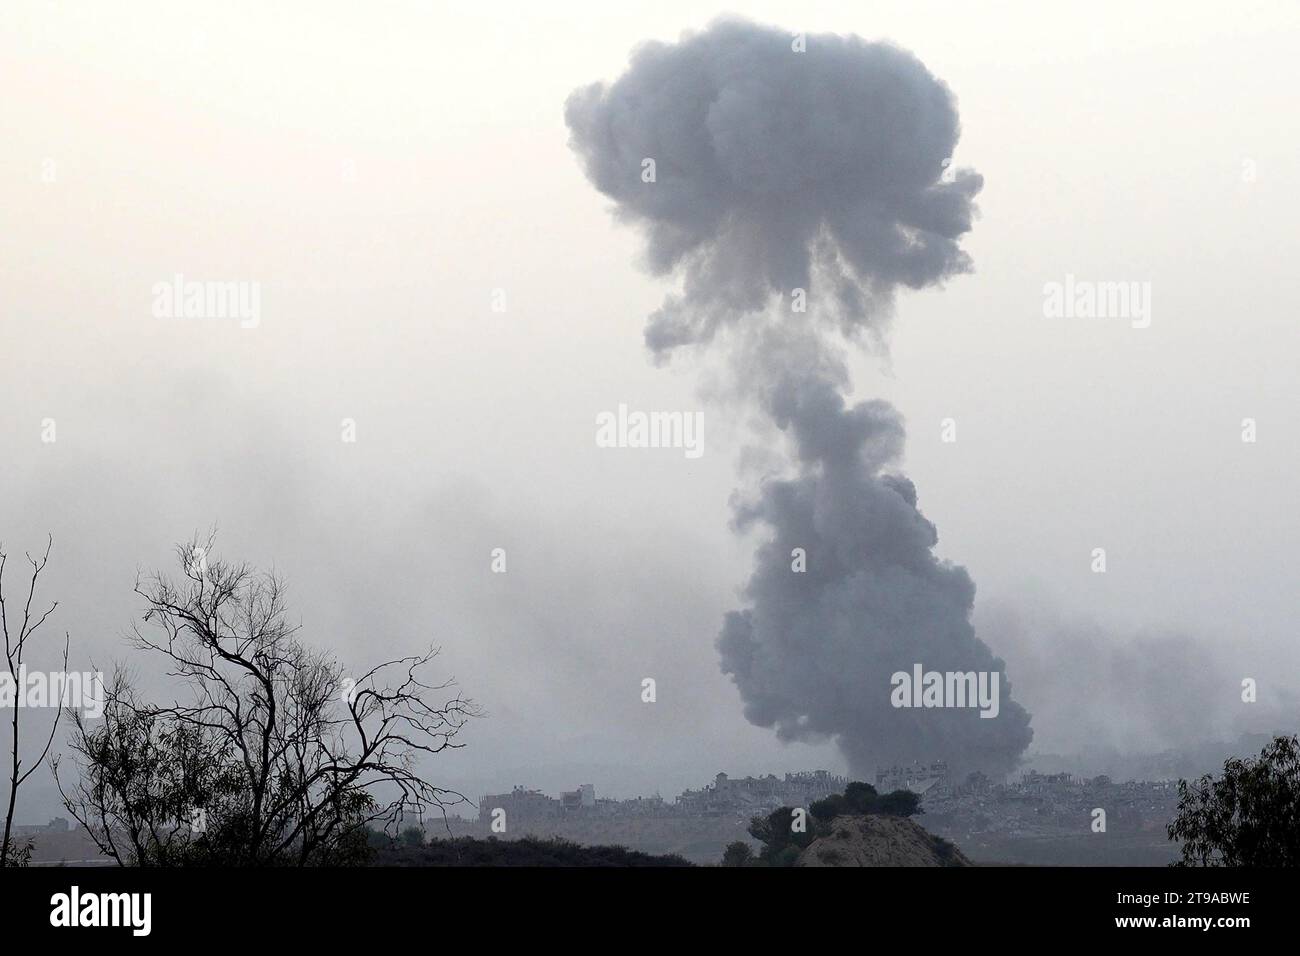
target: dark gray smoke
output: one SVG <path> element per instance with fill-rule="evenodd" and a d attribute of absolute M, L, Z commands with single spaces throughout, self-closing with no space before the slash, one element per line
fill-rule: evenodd
<path fill-rule="evenodd" d="M 707 341 L 721 325 L 768 306 L 773 294 L 810 288 L 817 273 L 838 316 L 851 328 L 883 313 L 895 286 L 922 288 L 970 267 L 956 240 L 971 226 L 971 200 L 983 183 L 978 173 L 954 170 L 940 181 L 959 134 L 958 120 L 950 91 L 904 50 L 851 37 L 809 36 L 805 52 L 794 52 L 792 35 L 740 21 L 724 20 L 675 44 L 648 43 L 636 49 L 628 71 L 612 85 L 594 84 L 572 94 L 565 115 L 590 181 L 616 202 L 619 217 L 644 228 L 649 266 L 657 274 L 682 273 L 684 292 L 668 298 L 646 328 L 647 342 L 656 353 L 680 344 Z M 655 160 L 655 182 L 642 182 L 645 159 Z"/>
<path fill-rule="evenodd" d="M 718 642 L 723 670 L 735 678 L 749 719 L 788 740 L 835 737 L 856 775 L 869 774 L 880 761 L 941 759 L 998 773 L 1012 768 L 1030 740 L 1029 716 L 1011 697 L 1001 661 L 976 637 L 969 619 L 975 588 L 965 571 L 935 558 L 935 527 L 919 513 L 914 485 L 892 471 L 905 444 L 901 416 L 885 402 L 846 403 L 847 376 L 837 335 L 879 337 L 897 287 L 923 288 L 970 268 L 957 240 L 971 225 L 980 175 L 948 167 L 960 131 L 952 94 L 909 52 L 852 37 L 815 35 L 804 38 L 741 21 L 723 20 L 674 44 L 648 43 L 635 51 L 628 69 L 616 82 L 580 88 L 567 101 L 566 119 L 590 180 L 646 238 L 649 268 L 657 274 L 681 275 L 683 285 L 649 320 L 645 340 L 656 356 L 725 337 L 739 388 L 789 438 L 794 452 L 789 475 L 769 477 L 755 497 L 737 504 L 736 526 L 768 532 L 746 592 L 750 607 L 728 615 Z M 935 671 L 997 671 L 1001 679 L 999 716 L 982 719 L 974 709 L 903 709 L 890 706 L 891 675 L 916 665 Z M 793 548 L 807 553 L 807 572 L 792 572 Z"/>

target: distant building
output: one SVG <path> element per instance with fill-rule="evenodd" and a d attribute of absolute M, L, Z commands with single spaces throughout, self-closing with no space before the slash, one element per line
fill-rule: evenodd
<path fill-rule="evenodd" d="M 582 784 L 576 791 L 562 792 L 560 799 L 562 812 L 568 813 L 586 811 L 594 811 L 597 806 L 594 784 Z"/>
<path fill-rule="evenodd" d="M 943 761 L 937 761 L 927 764 L 918 762 L 904 766 L 895 766 L 877 769 L 875 787 L 878 793 L 886 793 L 898 790 L 907 790 L 923 796 L 937 789 L 943 789 L 950 786 L 948 765 Z"/>
<path fill-rule="evenodd" d="M 683 791 L 671 804 L 658 795 L 622 799 L 598 798 L 594 784 L 582 784 L 573 791 L 562 791 L 558 800 L 536 790 L 517 785 L 510 793 L 484 795 L 479 802 L 479 821 L 485 824 L 491 823 L 495 809 L 503 809 L 510 824 L 524 824 L 572 818 L 579 819 L 644 817 L 731 817 L 744 818 L 769 812 L 781 806 L 803 806 L 843 790 L 848 780 L 823 770 L 756 777 L 732 778 L 723 772 L 718 773 L 711 786 Z"/>
<path fill-rule="evenodd" d="M 487 795 L 481 797 L 479 805 L 479 819 L 481 823 L 492 823 L 494 811 L 500 809 L 505 811 L 507 820 L 512 824 L 550 819 L 561 815 L 561 803 L 539 791 L 516 785 L 510 793 Z"/>
<path fill-rule="evenodd" d="M 1117 781 L 1105 774 L 1090 778 L 1064 773 L 1043 774 L 1031 770 L 1012 782 L 998 783 L 977 772 L 955 780 L 945 762 L 919 762 L 877 769 L 874 784 L 880 794 L 906 789 L 920 796 L 929 819 L 954 834 L 990 833 L 1023 837 L 1037 837 L 1088 832 L 1093 807 L 1107 806 L 1109 826 L 1116 832 L 1160 831 L 1176 811 L 1178 796 L 1174 782 Z M 505 810 L 510 833 L 549 832 L 605 834 L 609 822 L 636 821 L 635 832 L 653 828 L 653 821 L 712 820 L 720 827 L 734 827 L 783 806 L 804 807 L 845 789 L 849 780 L 824 770 L 736 778 L 719 771 L 711 783 L 697 789 L 687 789 L 670 802 L 657 795 L 623 799 L 598 797 L 593 784 L 582 784 L 557 798 L 518 785 L 509 792 L 481 797 L 479 823 L 491 824 L 495 810 Z M 67 821 L 57 819 L 35 831 L 67 827 Z"/>
<path fill-rule="evenodd" d="M 24 834 L 57 833 L 66 833 L 71 831 L 72 827 L 69 821 L 62 817 L 55 817 L 44 825 L 17 825 L 13 828 L 15 833 Z"/>
<path fill-rule="evenodd" d="M 842 791 L 847 784 L 845 778 L 820 770 L 785 774 L 782 779 L 772 774 L 760 777 L 731 778 L 724 772 L 718 772 L 711 787 L 684 791 L 677 799 L 677 805 L 681 811 L 695 815 L 708 816 L 736 815 L 752 816 L 770 812 L 782 806 L 806 806 L 831 794 Z"/>

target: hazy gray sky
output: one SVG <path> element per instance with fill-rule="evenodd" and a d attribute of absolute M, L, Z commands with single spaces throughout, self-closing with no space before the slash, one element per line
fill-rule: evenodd
<path fill-rule="evenodd" d="M 215 523 L 223 551 L 286 574 L 308 638 L 359 664 L 436 641 L 448 670 L 492 716 L 467 730 L 466 750 L 438 763 L 439 778 L 474 795 L 513 784 L 672 794 L 720 769 L 741 773 L 843 765 L 831 745 L 783 744 L 743 719 L 738 692 L 720 671 L 713 640 L 751 570 L 753 542 L 732 537 L 728 501 L 752 435 L 744 418 L 700 397 L 714 370 L 688 358 L 656 369 L 641 330 L 671 284 L 639 269 L 640 239 L 615 221 L 570 151 L 562 108 L 575 87 L 619 76 L 639 41 L 670 41 L 728 11 L 793 31 L 852 33 L 906 47 L 956 93 L 963 132 L 955 159 L 984 175 L 978 222 L 963 242 L 975 271 L 898 301 L 888 355 L 854 357 L 854 397 L 889 399 L 908 422 L 904 467 L 939 534 L 938 555 L 965 566 L 976 584 L 976 623 L 1033 715 L 1034 751 L 1110 742 L 1152 748 L 1178 741 L 1186 709 L 1226 735 L 1254 718 L 1238 700 L 1241 677 L 1257 676 L 1267 707 L 1294 691 L 1297 427 L 1300 126 L 1293 119 L 1300 10 L 1295 4 L 959 4 L 739 3 L 713 7 L 660 0 L 643 4 L 460 5 L 174 4 L 5 3 L 0 19 L 0 540 L 13 553 L 56 539 L 48 583 L 80 663 L 130 659 L 120 637 L 136 614 L 134 571 L 166 564 L 173 543 Z M 595 447 L 594 416 L 617 407 L 705 411 L 705 454 Z M 260 323 L 155 318 L 152 288 L 174 276 L 261 283 Z M 1044 318 L 1044 283 L 1083 280 L 1150 282 L 1152 322 Z M 490 573 L 490 550 L 507 549 L 508 574 Z M 641 678 L 657 679 L 658 703 L 641 703 Z M 1096 547 L 1108 552 L 1104 576 L 1089 568 Z M 1242 419 L 1256 419 L 1258 441 L 1242 442 Z M 356 443 L 340 441 L 343 418 L 356 420 Z M 956 420 L 957 442 L 940 441 L 943 419 Z"/>

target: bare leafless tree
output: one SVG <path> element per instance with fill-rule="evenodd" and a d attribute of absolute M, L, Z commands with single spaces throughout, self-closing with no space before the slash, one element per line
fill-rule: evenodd
<path fill-rule="evenodd" d="M 39 578 L 46 566 L 52 546 L 52 538 L 47 538 L 47 547 L 39 560 L 25 555 L 31 567 L 27 592 L 23 605 L 21 622 L 12 633 L 9 622 L 9 608 L 4 597 L 4 575 L 8 556 L 0 547 L 0 623 L 3 627 L 5 658 L 9 677 L 15 696 L 26 690 L 22 676 L 27 644 L 58 606 L 55 601 L 42 613 L 33 614 L 32 607 Z M 61 709 L 56 701 L 49 734 L 38 756 L 28 764 L 24 763 L 21 738 L 21 715 L 25 712 L 15 698 L 10 719 L 11 744 L 7 808 L 4 822 L 3 839 L 0 843 L 0 867 L 11 865 L 26 865 L 32 850 L 30 842 L 14 840 L 13 820 L 20 788 L 47 757 L 57 731 Z M 67 667 L 69 640 L 66 631 L 63 655 L 63 670 Z"/>
<path fill-rule="evenodd" d="M 216 863 L 238 865 L 348 863 L 363 853 L 366 828 L 376 822 L 395 827 L 402 818 L 445 811 L 466 798 L 422 779 L 417 765 L 423 757 L 461 746 L 455 737 L 478 708 L 453 690 L 454 682 L 426 683 L 420 675 L 437 651 L 385 662 L 351 679 L 329 654 L 306 647 L 286 617 L 284 585 L 275 575 L 214 558 L 211 537 L 177 547 L 183 576 L 177 582 L 160 574 L 136 585 L 152 629 L 132 628 L 132 646 L 163 658 L 169 673 L 190 688 L 190 700 L 160 706 L 140 701 L 127 674 L 119 671 L 106 689 L 105 721 L 92 726 L 75 713 L 71 745 L 80 765 L 80 780 L 63 792 L 65 805 L 105 852 L 122 864 Z"/>

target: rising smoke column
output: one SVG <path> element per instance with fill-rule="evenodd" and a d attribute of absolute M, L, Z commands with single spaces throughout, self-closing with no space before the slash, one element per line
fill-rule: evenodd
<path fill-rule="evenodd" d="M 767 531 L 745 592 L 749 607 L 727 614 L 718 643 L 723 668 L 740 690 L 748 719 L 787 740 L 835 738 L 857 776 L 870 774 L 878 763 L 925 758 L 1000 773 L 1012 768 L 1031 738 L 1028 713 L 1011 699 L 1002 665 L 969 624 L 975 586 L 965 571 L 935 558 L 936 530 L 918 511 L 915 486 L 893 471 L 905 443 L 901 417 L 884 401 L 848 405 L 842 340 L 881 338 L 898 287 L 925 288 L 971 268 L 958 238 L 970 229 L 980 175 L 947 167 L 960 133 L 953 97 L 916 58 L 901 49 L 848 36 L 814 35 L 801 40 L 778 30 L 728 18 L 672 44 L 644 43 L 618 81 L 577 89 L 565 105 L 572 143 L 593 185 L 616 203 L 616 216 L 643 232 L 650 271 L 680 277 L 683 285 L 649 319 L 644 338 L 659 361 L 681 346 L 725 345 L 741 393 L 790 440 L 790 474 L 768 477 L 757 494 L 736 504 L 735 526 Z M 972 709 L 896 709 L 890 705 L 890 675 L 918 663 L 937 671 L 998 671 L 1001 675 L 1000 715 L 988 720 Z M 792 573 L 794 548 L 807 552 L 807 573 Z M 795 309 L 796 289 L 807 293 L 807 312 Z M 643 180 L 644 160 L 654 159 L 654 181 Z"/>

